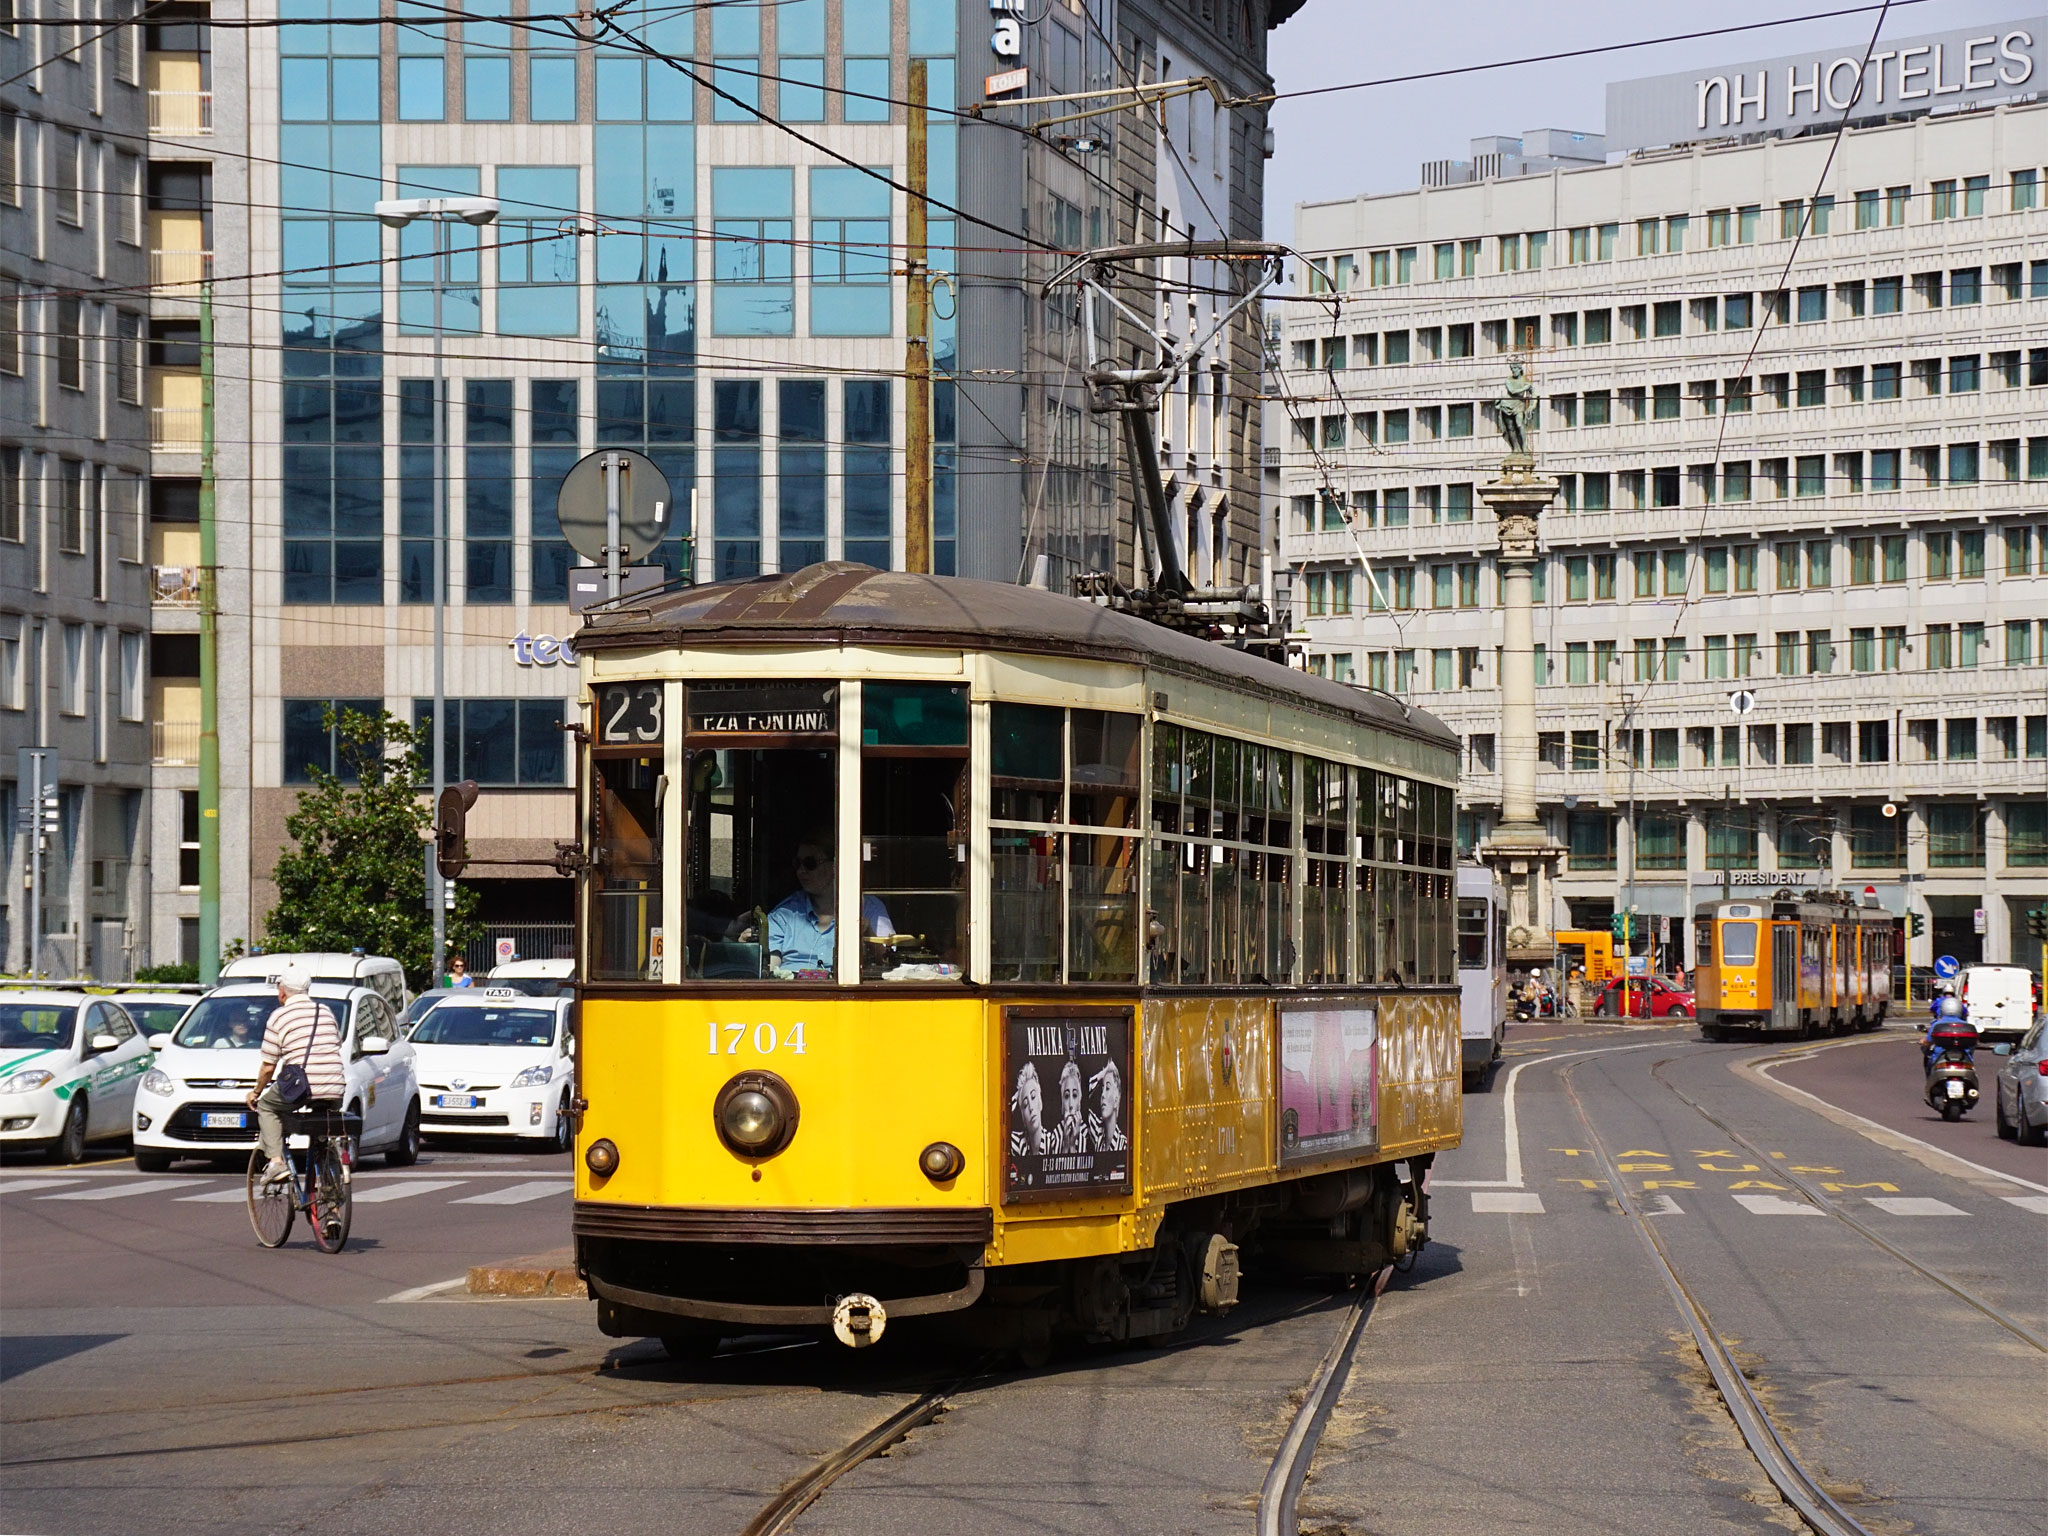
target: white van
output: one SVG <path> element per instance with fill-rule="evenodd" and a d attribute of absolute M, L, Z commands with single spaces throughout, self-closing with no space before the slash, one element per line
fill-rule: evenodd
<path fill-rule="evenodd" d="M 400 962 L 390 957 L 368 955 L 358 949 L 347 953 L 329 952 L 268 953 L 241 956 L 221 968 L 221 981 L 265 980 L 279 975 L 291 964 L 303 968 L 314 982 L 360 985 L 379 993 L 397 1015 L 403 1013 L 410 999 Z"/>
<path fill-rule="evenodd" d="M 2032 974 L 2023 967 L 2004 965 L 1981 965 L 1964 968 L 1960 980 L 1959 992 L 1967 1018 L 1982 1040 L 2019 1040 L 2031 1027 L 2035 1013 Z"/>

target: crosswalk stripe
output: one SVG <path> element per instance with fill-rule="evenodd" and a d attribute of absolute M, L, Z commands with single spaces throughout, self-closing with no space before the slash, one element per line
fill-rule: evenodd
<path fill-rule="evenodd" d="M 40 1178 L 31 1177 L 0 1181 L 0 1194 L 16 1193 L 45 1188 L 59 1187 L 73 1181 L 63 1177 L 50 1177 Z"/>
<path fill-rule="evenodd" d="M 2021 1195 L 2003 1197 L 2007 1203 L 2036 1214 L 2048 1215 L 2048 1195 Z"/>
<path fill-rule="evenodd" d="M 384 1184 L 366 1187 L 358 1183 L 353 1190 L 352 1200 L 354 1204 L 386 1203 L 440 1190 L 458 1187 L 465 1181 L 459 1180 L 424 1180 L 400 1184 Z"/>
<path fill-rule="evenodd" d="M 247 1188 L 245 1183 L 226 1188 L 198 1194 L 176 1197 L 178 1203 L 219 1203 L 224 1204 L 245 1203 L 247 1199 Z"/>
<path fill-rule="evenodd" d="M 190 1180 L 173 1178 L 119 1183 L 65 1193 L 38 1196 L 41 1201 L 94 1201 L 115 1199 L 179 1188 L 190 1188 Z"/>
<path fill-rule="evenodd" d="M 1801 1201 L 1789 1200 L 1777 1195 L 1736 1193 L 1733 1198 L 1753 1214 L 1774 1215 L 1819 1216 L 1826 1214 L 1818 1207 Z"/>
<path fill-rule="evenodd" d="M 519 1184 L 455 1200 L 453 1204 L 510 1205 L 524 1203 L 571 1191 L 574 1181 L 551 1180 Z"/>
<path fill-rule="evenodd" d="M 1906 1216 L 1961 1216 L 1969 1213 L 1942 1200 L 1930 1197 L 1868 1197 L 1868 1203 L 1893 1215 Z"/>
<path fill-rule="evenodd" d="M 1545 1210 L 1539 1193 L 1528 1191 L 1474 1191 L 1471 1195 L 1473 1213 L 1505 1213 L 1542 1214 Z"/>

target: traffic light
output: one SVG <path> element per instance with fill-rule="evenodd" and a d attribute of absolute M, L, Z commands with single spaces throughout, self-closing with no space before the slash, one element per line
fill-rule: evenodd
<path fill-rule="evenodd" d="M 2027 910 L 2028 933 L 2036 939 L 2048 944 L 2048 906 L 2038 906 Z"/>
<path fill-rule="evenodd" d="M 435 827 L 436 867 L 443 879 L 452 881 L 463 872 L 467 862 L 465 827 L 467 811 L 478 798 L 478 784 L 471 779 L 444 788 L 438 803 Z"/>
<path fill-rule="evenodd" d="M 1917 938 L 1922 935 L 1925 929 L 1925 919 L 1923 915 L 1917 912 L 1909 912 L 1906 916 L 1908 936 Z"/>
<path fill-rule="evenodd" d="M 54 835 L 60 833 L 62 823 L 60 790 L 54 787 L 47 787 L 44 792 L 36 830 L 43 835 Z"/>
<path fill-rule="evenodd" d="M 1629 935 L 1629 918 L 1627 912 L 1617 911 L 1611 916 L 1611 932 L 1614 939 L 1625 942 Z"/>

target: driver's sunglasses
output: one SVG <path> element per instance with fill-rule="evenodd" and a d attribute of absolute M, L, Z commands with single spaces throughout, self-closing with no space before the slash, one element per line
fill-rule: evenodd
<path fill-rule="evenodd" d="M 829 857 L 813 855 L 798 857 L 795 862 L 795 867 L 799 870 L 805 872 L 812 872 L 832 862 Z"/>

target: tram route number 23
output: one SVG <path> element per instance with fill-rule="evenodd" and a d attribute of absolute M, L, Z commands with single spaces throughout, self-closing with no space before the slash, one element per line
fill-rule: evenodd
<path fill-rule="evenodd" d="M 599 691 L 600 740 L 607 744 L 660 743 L 663 738 L 664 712 L 664 689 L 659 681 L 602 686 Z"/>
<path fill-rule="evenodd" d="M 757 1055 L 770 1056 L 781 1050 L 796 1055 L 805 1055 L 805 1024 L 801 1020 L 789 1026 L 786 1032 L 779 1035 L 776 1026 L 769 1022 L 757 1023 L 750 1031 L 745 1023 L 707 1021 L 708 1054 L 739 1055 L 744 1043 Z"/>

